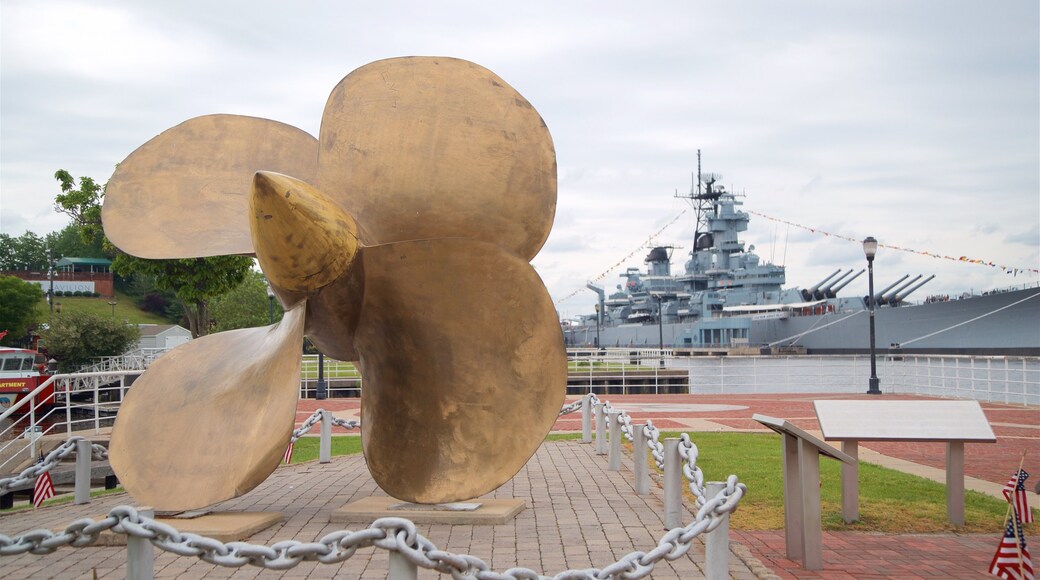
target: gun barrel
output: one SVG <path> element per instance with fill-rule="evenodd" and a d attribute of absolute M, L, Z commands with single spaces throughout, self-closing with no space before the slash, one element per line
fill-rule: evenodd
<path fill-rule="evenodd" d="M 902 301 L 912 293 L 929 282 L 936 277 L 932 275 L 927 278 L 908 290 L 907 290 L 896 295 L 894 299 L 896 304 L 897 303 Z"/>
<path fill-rule="evenodd" d="M 828 298 L 835 298 L 837 293 L 851 282 L 864 273 L 866 269 L 861 269 L 859 272 L 852 276 L 836 287 L 832 289 L 828 290 Z"/>
<path fill-rule="evenodd" d="M 893 288 L 908 278 L 910 274 L 907 274 L 895 282 L 879 292 L 875 293 L 873 300 L 875 304 L 879 304 L 884 295 Z"/>

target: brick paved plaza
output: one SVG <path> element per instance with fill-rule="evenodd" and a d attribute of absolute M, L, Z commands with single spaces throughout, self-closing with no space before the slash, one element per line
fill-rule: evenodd
<path fill-rule="evenodd" d="M 441 549 L 478 556 L 499 572 L 518 565 L 553 575 L 569 568 L 603 567 L 634 550 L 650 551 L 663 531 L 661 489 L 653 482 L 650 496 L 637 496 L 632 488 L 631 456 L 626 456 L 620 472 L 608 472 L 606 457 L 595 455 L 593 447 L 573 441 L 547 442 L 515 478 L 488 497 L 523 498 L 529 506 L 511 523 L 494 526 L 452 525 L 418 525 L 420 531 Z M 732 531 L 730 570 L 732 578 L 982 578 L 999 538 L 999 529 L 990 534 L 928 534 L 908 535 L 824 532 L 824 570 L 809 573 L 784 556 L 783 531 Z M 281 540 L 313 541 L 336 529 L 360 529 L 362 525 L 328 524 L 329 513 L 354 499 L 383 494 L 370 479 L 361 456 L 335 458 L 326 466 L 315 462 L 280 467 L 266 482 L 245 496 L 216 505 L 216 511 L 283 511 L 285 522 L 251 536 L 248 541 L 269 545 Z M 608 397 L 617 407 L 629 410 L 637 423 L 651 417 L 661 428 L 690 431 L 751 430 L 758 425 L 748 420 L 753 412 L 783 417 L 810 430 L 817 428 L 810 401 L 827 395 L 746 395 L 738 397 L 684 395 Z M 999 442 L 966 446 L 967 487 L 997 494 L 1023 449 L 1028 450 L 1026 470 L 1040 474 L 1040 408 L 982 403 Z M 385 551 L 367 547 L 341 565 L 302 564 L 282 573 L 251 567 L 225 568 L 156 551 L 157 578 L 386 578 L 389 557 Z M 0 559 L 2 578 L 92 578 L 125 578 L 125 548 L 64 548 L 49 556 L 21 555 Z M 114 506 L 133 502 L 125 493 L 102 498 L 86 506 L 61 505 L 0 515 L 0 533 L 15 535 L 41 527 L 58 530 L 79 517 L 99 518 Z M 945 452 L 941 444 L 862 444 L 872 452 L 870 461 L 922 469 L 925 476 L 941 478 Z M 688 556 L 656 567 L 651 578 L 703 578 L 703 547 L 697 542 Z M 360 416 L 357 400 L 329 400 L 321 405 L 345 420 Z M 580 415 L 561 417 L 556 430 L 580 430 Z M 298 410 L 298 423 L 306 419 L 319 404 L 302 400 Z M 436 573 L 420 570 L 420 578 L 438 578 Z M 919 398 L 885 394 L 885 399 Z M 1040 541 L 1030 536 L 1034 552 Z M 729 474 L 706 474 L 713 479 Z"/>

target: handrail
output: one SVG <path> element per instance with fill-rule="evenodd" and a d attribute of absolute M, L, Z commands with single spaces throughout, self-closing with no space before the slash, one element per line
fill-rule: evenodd
<path fill-rule="evenodd" d="M 48 380 L 41 384 L 30 393 L 11 406 L 2 414 L 0 414 L 0 421 L 7 418 L 29 401 L 34 401 L 36 396 L 41 393 L 44 389 L 58 379 L 62 380 L 80 378 L 86 378 L 98 376 L 129 375 L 140 375 L 145 371 L 141 369 L 134 369 L 136 370 L 104 371 L 80 373 L 68 373 L 52 375 Z M 35 405 L 29 410 L 34 410 Z"/>

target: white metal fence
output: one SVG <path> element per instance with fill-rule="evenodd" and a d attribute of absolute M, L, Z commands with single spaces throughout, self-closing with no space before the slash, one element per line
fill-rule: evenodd
<path fill-rule="evenodd" d="M 957 398 L 965 398 L 1011 404 L 1040 405 L 1040 357 L 1007 357 L 920 355 L 885 356 L 877 358 L 877 372 L 883 393 L 902 393 Z M 799 355 L 782 356 L 675 357 L 668 360 L 667 365 L 689 369 L 690 376 L 690 392 L 723 394 L 823 392 L 858 393 L 868 390 L 869 356 L 823 356 Z"/>

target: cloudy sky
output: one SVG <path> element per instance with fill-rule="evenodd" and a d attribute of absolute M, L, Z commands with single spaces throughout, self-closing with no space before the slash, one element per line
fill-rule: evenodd
<path fill-rule="evenodd" d="M 272 118 L 317 134 L 325 98 L 343 76 L 369 61 L 407 54 L 463 57 L 493 70 L 523 94 L 541 113 L 553 136 L 559 165 L 559 194 L 555 229 L 534 263 L 565 317 L 591 311 L 594 296 L 583 284 L 596 278 L 610 289 L 617 281 L 616 263 L 642 267 L 648 239 L 687 207 L 673 195 L 689 192 L 701 148 L 704 170 L 720 173 L 727 188 L 746 194 L 744 208 L 774 219 L 754 215 L 745 237 L 765 260 L 786 265 L 788 285 L 810 286 L 836 269 L 865 266 L 861 246 L 837 237 L 868 237 L 918 253 L 882 248 L 875 263 L 879 286 L 907 274 L 937 275 L 921 295 L 1037 283 L 1035 271 L 1010 275 L 995 267 L 927 257 L 919 252 L 968 258 L 1024 270 L 1040 268 L 1040 12 L 1036 0 L 912 2 L 708 2 L 684 0 L 649 3 L 603 1 L 443 2 L 194 1 L 154 2 L 3 0 L 0 4 L 0 231 L 12 235 L 61 229 L 67 220 L 52 210 L 57 168 L 106 182 L 118 162 L 154 135 L 193 116 L 221 112 Z M 653 240 L 676 246 L 672 268 L 681 269 L 695 229 L 690 211 Z M 865 275 L 842 293 L 866 294 Z"/>

